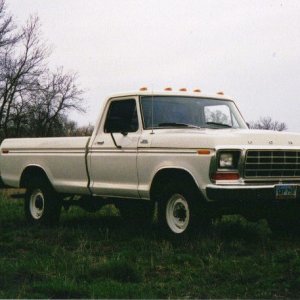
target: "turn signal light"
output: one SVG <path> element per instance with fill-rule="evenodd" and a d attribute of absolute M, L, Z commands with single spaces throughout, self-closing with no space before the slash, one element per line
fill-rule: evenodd
<path fill-rule="evenodd" d="M 213 176 L 212 174 L 212 179 L 215 180 L 238 180 L 240 177 L 239 173 L 235 172 L 216 172 Z"/>
<path fill-rule="evenodd" d="M 208 155 L 212 152 L 208 149 L 200 149 L 196 152 L 200 155 Z"/>

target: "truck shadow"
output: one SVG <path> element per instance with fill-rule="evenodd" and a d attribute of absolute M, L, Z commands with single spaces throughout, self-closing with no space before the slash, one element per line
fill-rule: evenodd
<path fill-rule="evenodd" d="M 157 223 L 142 226 L 137 223 L 132 223 L 128 220 L 125 220 L 117 215 L 107 215 L 83 213 L 75 216 L 63 216 L 60 225 L 65 228 L 69 228 L 74 230 L 79 229 L 88 232 L 89 234 L 96 235 L 100 233 L 104 235 L 108 233 L 116 238 L 121 237 L 119 236 L 130 238 L 142 236 L 142 237 L 163 239 L 167 237 L 161 231 L 161 229 Z M 274 237 L 265 220 L 257 222 L 250 222 L 239 216 L 226 216 L 219 220 L 214 221 L 212 225 L 204 229 L 199 227 L 195 229 L 189 238 L 193 239 L 214 238 L 223 239 L 229 241 L 239 240 L 249 242 L 256 242 L 263 239 L 267 239 Z"/>
<path fill-rule="evenodd" d="M 79 230 L 88 233 L 88 235 L 101 237 L 105 239 L 109 234 L 109 236 L 117 239 L 126 237 L 127 238 L 133 238 L 139 236 L 147 237 L 151 238 L 155 236 L 158 230 L 157 225 L 155 224 L 150 224 L 147 226 L 142 226 L 139 224 L 133 223 L 123 219 L 119 216 L 108 216 L 87 214 L 83 216 L 78 216 L 67 218 L 62 218 L 59 227 L 67 228 L 73 230 Z"/>

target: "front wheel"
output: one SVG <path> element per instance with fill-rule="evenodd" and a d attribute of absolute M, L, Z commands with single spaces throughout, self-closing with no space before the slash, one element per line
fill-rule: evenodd
<path fill-rule="evenodd" d="M 42 178 L 32 178 L 28 186 L 26 191 L 24 205 L 25 215 L 28 222 L 32 224 L 42 224 L 53 225 L 58 223 L 60 215 L 61 209 L 62 204 L 58 194 L 54 190 L 50 183 L 46 179 Z"/>
<path fill-rule="evenodd" d="M 171 236 L 183 236 L 192 232 L 203 231 L 203 229 L 207 229 L 208 225 L 212 222 L 206 209 L 204 200 L 202 199 L 199 191 L 193 185 L 188 182 L 183 181 L 174 183 L 170 182 L 166 184 L 158 197 L 158 218 L 160 226 L 164 232 Z"/>
<path fill-rule="evenodd" d="M 166 205 L 165 210 L 165 214 L 166 222 L 171 231 L 175 233 L 176 234 L 180 234 L 187 230 L 188 226 L 189 226 L 191 214 L 190 211 L 190 206 L 188 201 L 183 195 L 179 194 L 173 194 L 168 200 L 165 205 Z"/>

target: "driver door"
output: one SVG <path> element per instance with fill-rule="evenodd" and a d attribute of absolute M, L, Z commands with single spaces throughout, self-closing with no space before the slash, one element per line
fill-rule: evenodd
<path fill-rule="evenodd" d="M 90 150 L 89 156 L 91 184 L 90 185 L 93 195 L 118 197 L 119 196 L 131 198 L 139 198 L 138 189 L 137 160 L 137 147 L 141 132 L 138 111 L 138 97 L 131 97 L 133 98 L 111 99 L 106 106 L 106 118 L 102 119 L 102 123 L 99 128 Z"/>

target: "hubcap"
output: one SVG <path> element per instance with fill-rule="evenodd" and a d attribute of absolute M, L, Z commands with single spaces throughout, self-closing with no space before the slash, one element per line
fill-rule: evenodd
<path fill-rule="evenodd" d="M 41 190 L 39 189 L 37 189 L 33 191 L 30 197 L 30 201 L 29 206 L 30 212 L 32 217 L 37 220 L 41 218 L 43 214 L 44 210 L 44 196 Z"/>
<path fill-rule="evenodd" d="M 167 204 L 166 211 L 166 217 L 167 223 L 170 229 L 175 233 L 182 233 L 185 231 L 188 226 L 190 219 L 190 213 L 188 203 L 187 201 L 182 195 L 178 194 L 174 194 L 169 200 Z"/>

